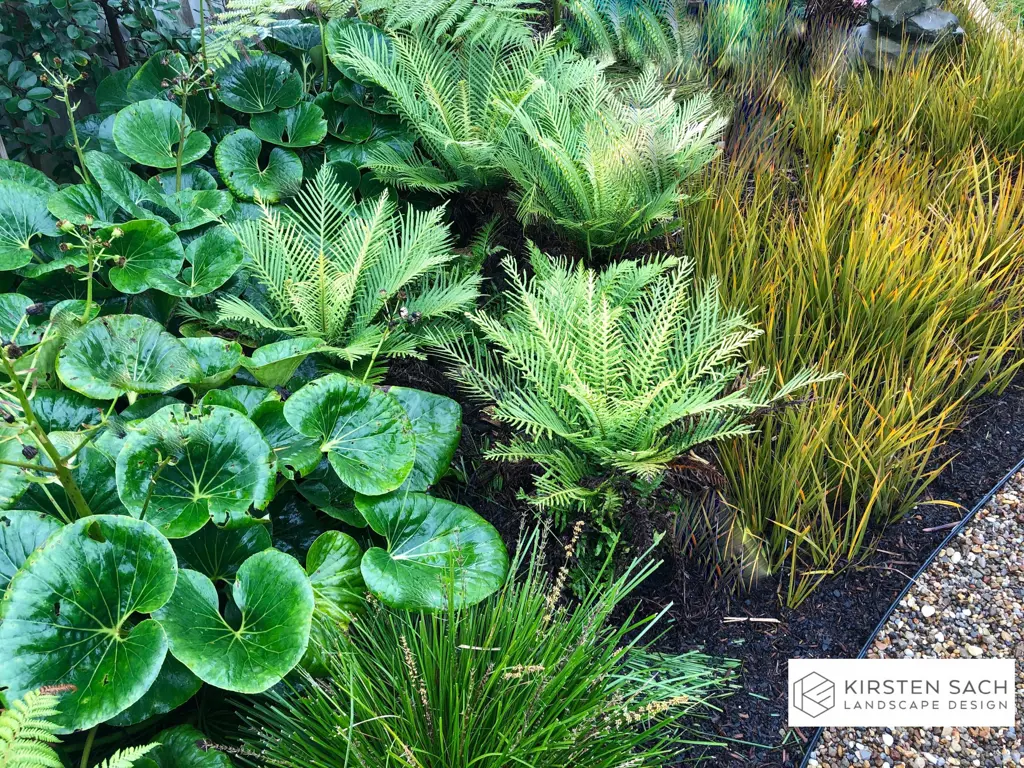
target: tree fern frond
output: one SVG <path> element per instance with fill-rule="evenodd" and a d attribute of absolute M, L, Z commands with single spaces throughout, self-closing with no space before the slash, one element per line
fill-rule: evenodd
<path fill-rule="evenodd" d="M 57 754 L 50 745 L 59 743 L 56 733 L 60 729 L 52 721 L 58 713 L 58 700 L 56 696 L 29 691 L 20 699 L 12 701 L 9 709 L 0 711 L 0 768 L 61 768 L 62 764 Z"/>
<path fill-rule="evenodd" d="M 144 756 L 159 745 L 157 742 L 144 745 L 120 749 L 94 768 L 132 768 L 136 760 Z"/>
<path fill-rule="evenodd" d="M 512 258 L 504 261 L 508 288 L 504 311 L 499 317 L 481 310 L 469 316 L 483 341 L 436 339 L 437 351 L 468 395 L 491 404 L 490 415 L 521 433 L 505 444 L 492 447 L 487 456 L 500 461 L 531 461 L 544 470 L 535 480 L 534 504 L 555 510 L 582 507 L 596 515 L 609 514 L 622 502 L 614 480 L 616 476 L 656 481 L 678 457 L 700 444 L 743 437 L 757 428 L 752 417 L 772 403 L 825 378 L 812 371 L 802 372 L 786 383 L 746 378 L 743 353 L 760 331 L 748 324 L 743 313 L 723 310 L 714 280 L 695 289 L 689 262 L 657 256 L 644 262 L 614 263 L 601 273 L 546 256 L 530 245 L 531 279 L 521 274 Z"/>

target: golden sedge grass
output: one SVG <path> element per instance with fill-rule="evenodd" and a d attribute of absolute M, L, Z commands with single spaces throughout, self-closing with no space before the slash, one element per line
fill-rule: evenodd
<path fill-rule="evenodd" d="M 772 94 L 782 109 L 771 121 L 772 142 L 745 147 L 709 175 L 712 196 L 685 211 L 683 246 L 705 274 L 719 276 L 726 303 L 753 307 L 751 319 L 766 330 L 752 358 L 782 380 L 807 363 L 847 374 L 843 380 L 818 385 L 811 407 L 773 414 L 756 439 L 732 442 L 719 452 L 737 539 L 759 542 L 771 570 L 789 569 L 784 582 L 786 602 L 796 605 L 826 576 L 862 554 L 880 525 L 908 512 L 940 469 L 929 461 L 962 416 L 968 399 L 1004 388 L 1021 362 L 1017 357 L 1024 328 L 1024 186 L 1019 149 L 1023 140 L 1024 100 L 1019 93 L 1024 57 L 992 40 L 974 43 L 943 61 L 923 62 L 886 75 L 846 71 L 836 56 L 815 72 L 808 85 L 781 79 Z M 985 69 L 998 60 L 998 73 Z"/>

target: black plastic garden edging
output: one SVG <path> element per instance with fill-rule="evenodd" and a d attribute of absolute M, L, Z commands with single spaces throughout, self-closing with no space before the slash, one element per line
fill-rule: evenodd
<path fill-rule="evenodd" d="M 899 604 L 941 551 L 969 524 L 976 515 L 1013 476 L 1024 469 L 1024 457 L 983 496 L 963 519 L 958 523 L 932 552 L 907 583 L 885 612 L 867 639 L 856 658 L 861 659 L 865 657 L 875 639 Z M 819 726 L 814 733 L 808 743 L 800 768 L 807 768 L 811 756 L 821 736 L 824 729 Z"/>

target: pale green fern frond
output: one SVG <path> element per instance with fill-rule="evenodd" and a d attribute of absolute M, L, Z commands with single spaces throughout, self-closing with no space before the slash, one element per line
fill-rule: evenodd
<path fill-rule="evenodd" d="M 50 745 L 59 743 L 56 733 L 60 729 L 51 721 L 58 713 L 56 696 L 29 691 L 23 698 L 11 702 L 10 708 L 0 712 L 0 768 L 61 768 L 62 764 L 57 754 Z"/>
<path fill-rule="evenodd" d="M 645 262 L 617 263 L 600 272 L 546 256 L 531 247 L 532 279 L 521 274 L 512 258 L 504 261 L 508 289 L 502 315 L 479 311 L 470 315 L 482 342 L 434 340 L 454 377 L 469 396 L 488 404 L 490 416 L 520 432 L 510 443 L 493 447 L 487 455 L 496 460 L 537 463 L 543 472 L 535 478 L 534 504 L 555 510 L 582 507 L 598 517 L 619 509 L 622 489 L 632 481 L 655 482 L 671 469 L 677 458 L 699 445 L 738 438 L 756 431 L 756 416 L 797 391 L 829 378 L 807 369 L 786 382 L 769 383 L 764 377 L 748 376 L 744 352 L 761 332 L 747 323 L 744 313 L 723 309 L 714 280 L 695 287 L 689 262 L 656 257 Z"/>
<path fill-rule="evenodd" d="M 94 768 L 132 768 L 136 761 L 158 746 L 158 743 L 151 743 L 144 745 L 120 749 Z"/>

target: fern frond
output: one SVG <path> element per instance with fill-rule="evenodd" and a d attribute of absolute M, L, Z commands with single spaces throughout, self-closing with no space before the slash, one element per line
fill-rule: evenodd
<path fill-rule="evenodd" d="M 157 742 L 144 745 L 120 749 L 94 768 L 131 768 L 137 760 L 144 756 L 159 745 Z"/>
<path fill-rule="evenodd" d="M 57 754 L 50 745 L 59 743 L 56 733 L 59 729 L 52 719 L 58 714 L 58 700 L 56 696 L 29 691 L 22 698 L 12 702 L 9 709 L 0 711 L 0 768 L 61 768 L 62 764 Z"/>
<path fill-rule="evenodd" d="M 531 279 L 524 276 L 510 257 L 504 261 L 507 283 L 504 312 L 499 316 L 482 310 L 468 315 L 482 340 L 428 338 L 467 395 L 490 404 L 491 416 L 521 433 L 507 443 L 492 447 L 487 456 L 500 461 L 533 462 L 541 467 L 531 502 L 554 511 L 582 507 L 597 515 L 612 514 L 622 503 L 615 478 L 655 481 L 682 455 L 698 445 L 739 438 L 756 430 L 754 417 L 777 401 L 828 377 L 809 369 L 786 382 L 768 382 L 766 377 L 747 377 L 744 351 L 761 332 L 748 323 L 743 313 L 722 309 L 715 281 L 695 287 L 689 262 L 657 256 L 644 262 L 618 262 L 600 272 L 546 256 L 530 245 Z"/>

